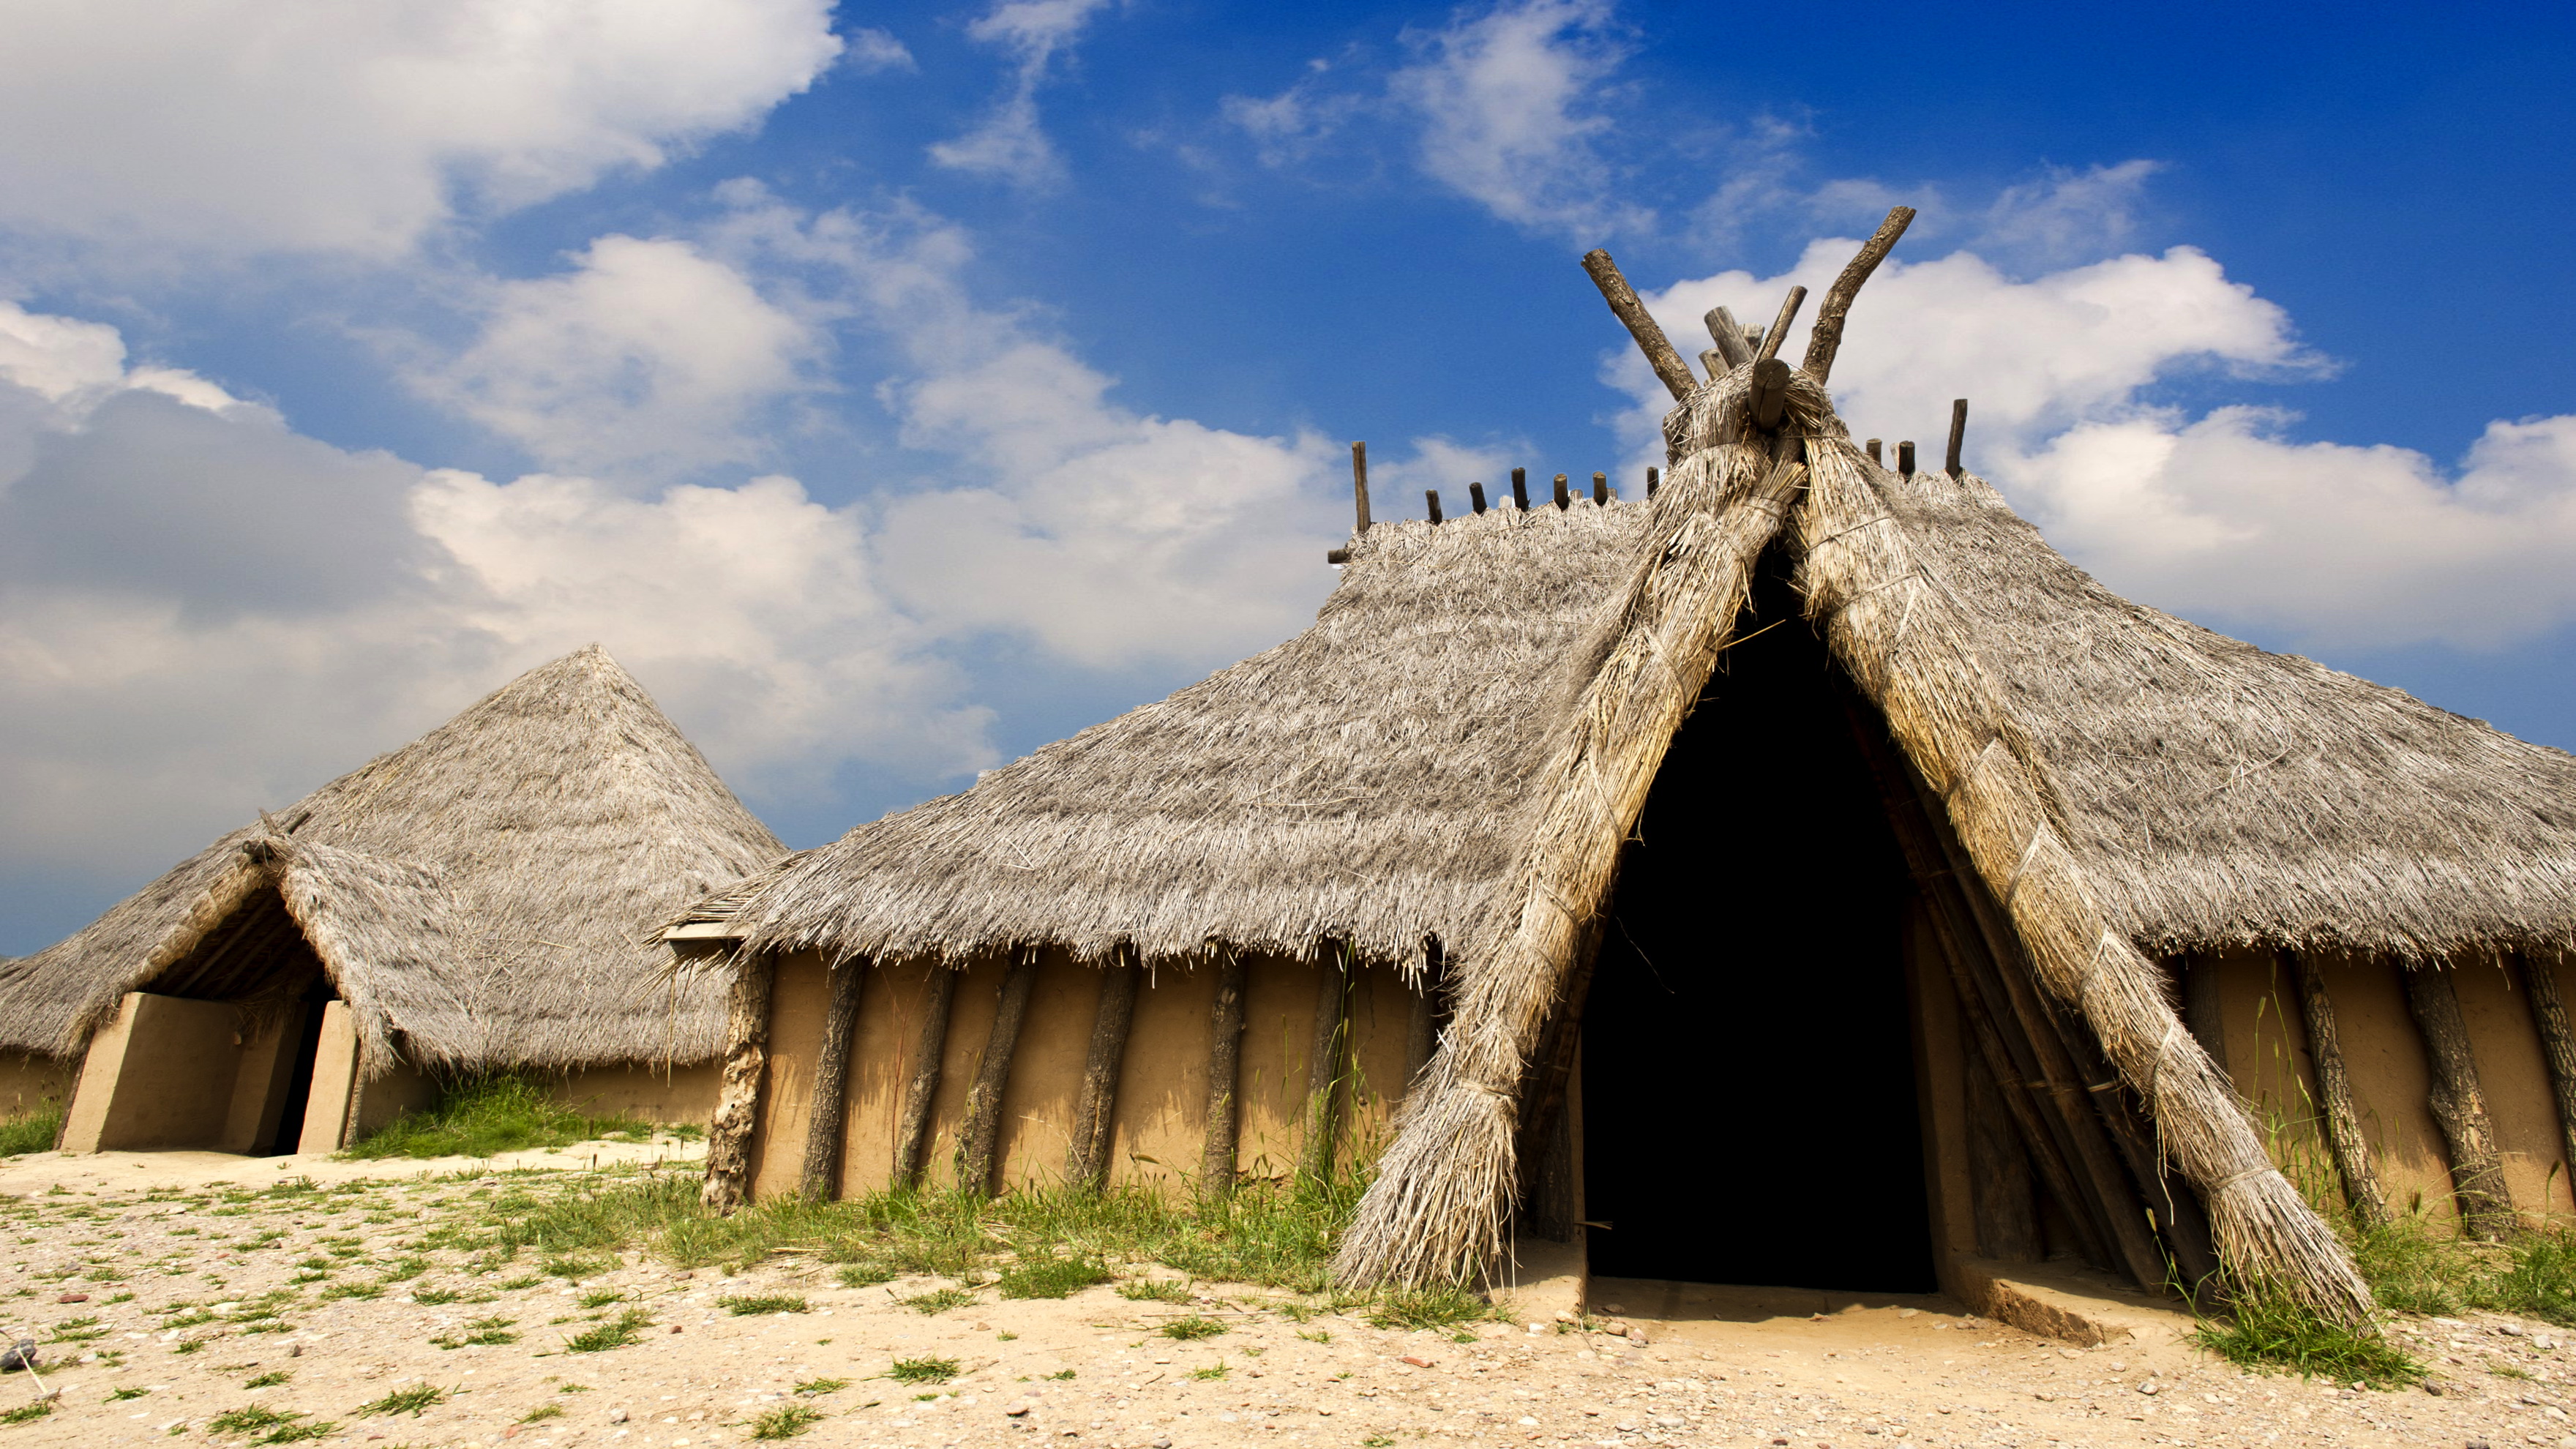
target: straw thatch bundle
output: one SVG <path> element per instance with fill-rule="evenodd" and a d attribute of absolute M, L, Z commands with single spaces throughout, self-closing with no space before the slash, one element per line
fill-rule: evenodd
<path fill-rule="evenodd" d="M 2272 1281 L 2335 1319 L 2367 1322 L 2371 1296 L 2333 1233 L 2273 1166 L 2231 1084 L 2182 1023 L 2165 995 L 2164 975 L 2100 906 L 2088 872 L 2065 841 L 2062 790 L 2041 743 L 2024 724 L 2031 700 L 2008 691 L 1981 663 L 1977 648 L 1984 637 L 1882 493 L 1987 490 L 1979 480 L 1886 475 L 1842 438 L 1811 444 L 1810 488 L 1793 524 L 1810 618 L 1932 792 L 1947 803 L 1949 820 L 1986 886 L 2008 913 L 2034 976 L 2058 1000 L 2075 1008 L 2125 1083 L 2148 1105 L 2164 1152 L 2201 1193 L 2221 1257 L 2241 1278 Z"/>
<path fill-rule="evenodd" d="M 726 921 L 750 951 L 820 949 L 833 959 L 963 958 L 1039 943 L 1105 962 L 1128 943 L 1147 957 L 1189 957 L 1217 939 L 1237 949 L 1306 954 L 1325 936 L 1343 938 L 1358 957 L 1417 970 L 1426 936 L 1458 939 L 1509 866 L 1555 700 L 1540 689 L 1630 561 L 1644 507 L 1577 500 L 1570 509 L 1498 510 L 1447 521 L 1379 524 L 1357 538 L 1341 583 L 1305 633 L 1191 687 L 989 773 L 971 789 L 871 823 L 689 913 L 697 921 Z"/>
<path fill-rule="evenodd" d="M 1580 684 L 1548 746 L 1545 766 L 1533 783 L 1534 815 L 1522 825 L 1522 853 L 1482 932 L 1501 937 L 1457 977 L 1455 1016 L 1436 1056 L 1405 1102 L 1403 1126 L 1337 1255 L 1336 1272 L 1349 1281 L 1418 1283 L 1445 1279 L 1498 1253 L 1516 1180 L 1517 1095 L 1526 1064 L 1577 960 L 1585 929 L 1608 900 L 1622 845 L 1634 826 L 1672 739 L 1705 687 L 1750 591 L 1754 568 L 1797 492 L 1805 470 L 1739 438 L 1745 397 L 1740 380 L 1713 393 L 1732 412 L 1720 443 L 1679 460 L 1656 503 L 1653 521 L 1628 581 L 1573 661 L 1566 683 Z M 1809 383 L 1792 402 L 1816 427 L 1831 420 L 1820 390 Z"/>
<path fill-rule="evenodd" d="M 403 1056 L 423 1065 L 560 1067 L 626 1060 L 705 1060 L 723 1046 L 722 985 L 665 981 L 651 928 L 684 902 L 772 863 L 784 852 L 628 674 L 595 645 L 525 674 L 424 737 L 215 842 L 60 944 L 0 968 L 0 1045 L 65 1056 L 79 1053 L 128 991 L 162 989 L 230 999 L 258 993 L 262 981 L 201 976 L 271 959 L 300 935 L 355 1012 L 371 1072 Z"/>

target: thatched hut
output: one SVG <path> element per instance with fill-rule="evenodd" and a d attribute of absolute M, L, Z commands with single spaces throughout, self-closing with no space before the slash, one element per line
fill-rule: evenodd
<path fill-rule="evenodd" d="M 728 968 L 734 1021 L 707 1196 L 842 1191 L 912 1176 L 1232 1175 L 1328 1161 L 1339 1077 L 1401 1102 L 1337 1268 L 1351 1282 L 1425 1282 L 1490 1269 L 1518 1236 L 1585 1240 L 1595 1269 L 1652 1278 L 1970 1291 L 2003 1264 L 2067 1254 L 2134 1281 L 2277 1286 L 2332 1317 L 2362 1318 L 2368 1294 L 2312 1200 L 2346 1194 L 2359 1213 L 2420 1209 L 2486 1233 L 2569 1203 L 2576 1053 L 2562 1010 L 2576 930 L 2576 760 L 2303 659 L 2269 653 L 2118 598 L 2071 564 L 1964 468 L 1888 468 L 1837 419 L 1824 388 L 1851 298 L 1911 215 L 1900 212 L 1828 295 L 1801 368 L 1776 360 L 1789 308 L 1755 352 L 1727 318 L 1695 377 L 1598 253 L 1595 274 L 1673 392 L 1668 475 L 1651 499 L 1364 527 L 1315 626 L 1289 644 L 782 866 L 692 913 L 671 938 Z"/>
<path fill-rule="evenodd" d="M 438 1075 L 509 1067 L 556 1073 L 567 1097 L 666 1120 L 707 1119 L 724 1021 L 720 987 L 668 981 L 652 931 L 678 907 L 776 861 L 785 849 L 739 802 L 630 675 L 595 645 L 528 672 L 423 737 L 216 841 L 63 942 L 0 968 L 0 1046 L 31 1059 L 80 1063 L 64 1135 L 66 1150 L 194 1147 L 253 1153 L 329 1149 L 427 1099 Z"/>

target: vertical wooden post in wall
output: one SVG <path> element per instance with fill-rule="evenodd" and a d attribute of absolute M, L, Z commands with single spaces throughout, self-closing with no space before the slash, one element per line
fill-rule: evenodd
<path fill-rule="evenodd" d="M 728 1020 L 719 1102 L 710 1125 L 701 1203 L 713 1211 L 729 1214 L 745 1204 L 749 1192 L 750 1152 L 765 1071 L 769 1008 L 775 965 L 767 955 L 737 960 L 728 994 Z"/>
<path fill-rule="evenodd" d="M 1304 1129 L 1299 1170 L 1301 1182 L 1317 1188 L 1328 1182 L 1333 1169 L 1343 1057 L 1347 1039 L 1347 1018 L 1350 982 L 1349 949 L 1345 942 L 1329 939 L 1322 944 L 1319 983 L 1309 1061 L 1309 1077 L 1304 1108 Z"/>
<path fill-rule="evenodd" d="M 2334 1009 L 2320 970 L 2310 957 L 2285 950 L 2277 952 L 2277 961 L 2294 982 L 2316 1078 L 2324 1132 L 2341 1179 L 2347 1204 L 2358 1220 L 2372 1227 L 2387 1224 L 2390 1214 L 2373 1166 L 2353 1097 Z"/>
<path fill-rule="evenodd" d="M 845 1120 L 850 1052 L 868 962 L 856 958 L 832 968 L 830 994 L 817 1057 L 800 1182 L 801 1196 L 810 1203 L 838 1199 Z"/>
<path fill-rule="evenodd" d="M 1020 947 L 1000 987 L 996 1014 L 967 1097 L 957 1160 L 957 1180 L 960 1187 L 976 1194 L 991 1194 L 1002 1105 L 1018 1038 L 1037 970 L 1038 950 L 1034 947 Z"/>
<path fill-rule="evenodd" d="M 1235 1184 L 1240 1125 L 1239 1094 L 1240 1049 L 1245 1020 L 1246 964 L 1231 951 L 1219 948 L 1221 956 L 1211 1014 L 1208 1093 L 1199 1191 L 1205 1196 L 1229 1193 Z"/>
<path fill-rule="evenodd" d="M 2564 1148 L 2563 1171 L 2576 1173 L 2576 1039 L 2557 986 L 2554 960 L 2547 957 L 2535 960 L 2527 953 L 2515 952 L 2513 959 L 2530 995 L 2534 1017 L 2553 1087 Z"/>
<path fill-rule="evenodd" d="M 1444 962 L 1443 945 L 1436 936 L 1425 940 L 1424 960 L 1419 981 L 1409 1000 L 1406 1043 L 1405 1090 L 1409 1094 L 1412 1084 L 1429 1060 L 1436 1046 L 1438 993 L 1441 988 Z"/>
<path fill-rule="evenodd" d="M 1972 1041 L 1962 1055 L 1965 1061 L 1971 1199 L 1978 1250 L 1983 1257 L 2011 1262 L 2036 1262 L 2045 1257 L 2033 1193 L 2031 1162 L 2016 1134 L 2001 1088 L 1983 1053 Z"/>
<path fill-rule="evenodd" d="M 1129 1035 L 1140 972 L 1132 948 L 1121 947 L 1116 958 L 1103 969 L 1100 997 L 1070 1137 L 1066 1174 L 1070 1187 L 1095 1191 L 1105 1185 L 1110 1166 L 1114 1111 L 1123 1057 Z"/>
<path fill-rule="evenodd" d="M 919 1183 L 930 1119 L 941 1079 L 952 1002 L 959 972 L 944 963 L 932 962 L 924 987 L 924 1008 L 912 1072 L 907 1082 L 894 1144 L 891 1181 L 898 1189 Z"/>
<path fill-rule="evenodd" d="M 2517 1226 L 2469 1038 L 2449 970 L 2434 966 L 2403 970 L 2409 1006 L 2425 1046 L 2431 1078 L 2429 1106 L 2445 1142 L 2461 1221 L 2467 1233 L 2490 1240 L 2498 1240 Z"/>
<path fill-rule="evenodd" d="M 2075 1149 L 2074 1130 L 2055 1099 L 2046 1095 L 2035 1049 L 2002 988 L 1985 939 L 1941 834 L 1914 778 L 1868 713 L 1846 698 L 1846 721 L 1880 792 L 1882 804 L 1916 886 L 1923 894 L 1955 995 L 1976 1047 L 1987 1061 L 2028 1156 L 2077 1233 L 2082 1257 L 2109 1271 L 2128 1263 L 2136 1277 L 2140 1258 L 2131 1239 L 2118 1231 L 2118 1215 L 2131 1206 L 2125 1181 L 2113 1193 Z M 2160 1272 L 2141 1283 L 2151 1289 L 2161 1283 Z"/>

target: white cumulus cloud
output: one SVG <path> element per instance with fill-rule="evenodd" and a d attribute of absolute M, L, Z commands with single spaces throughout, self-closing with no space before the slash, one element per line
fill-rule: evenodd
<path fill-rule="evenodd" d="M 195 251 L 333 250 L 395 255 L 464 210 L 507 209 L 582 188 L 615 167 L 649 168 L 707 137 L 747 126 L 809 84 L 841 54 L 823 0 L 254 0 L 18 0 L 0 9 L 0 135 L 0 226 L 112 247 L 168 245 Z"/>
<path fill-rule="evenodd" d="M 1972 402 L 1965 464 L 1997 485 L 2061 549 L 2125 595 L 2215 627 L 2255 631 L 2313 648 L 2380 648 L 2422 643 L 2494 648 L 2576 620 L 2576 417 L 2494 421 L 2453 466 L 2405 448 L 2298 439 L 2295 416 L 2277 407 L 2224 405 L 2199 414 L 2158 400 L 2157 383 L 2191 373 L 2286 381 L 2331 374 L 2331 364 L 2301 346 L 2288 315 L 2191 247 L 2127 255 L 2016 280 L 1972 252 L 1884 265 L 1859 297 L 1831 380 L 1839 411 L 1856 435 L 1919 441 L 1924 466 L 1937 466 L 1954 396 Z M 1668 333 L 1691 353 L 1705 345 L 1704 311 L 1723 303 L 1744 321 L 1767 322 L 1792 282 L 1820 296 L 1858 244 L 1842 239 L 1814 243 L 1787 274 L 1759 278 L 1740 270 L 1674 283 L 1646 299 Z M 1605 375 L 1636 400 L 1618 425 L 1638 463 L 1660 461 L 1659 421 L 1671 401 L 1631 348 L 1610 356 Z M 2129 180 L 2105 174 L 2095 196 L 2123 194 Z M 1804 353 L 1805 316 L 1783 355 Z"/>
<path fill-rule="evenodd" d="M 1001 0 L 967 27 L 970 38 L 1004 50 L 1014 61 L 1013 77 L 1007 90 L 975 128 L 962 136 L 930 146 L 927 153 L 937 163 L 955 169 L 994 176 L 1024 186 L 1044 186 L 1061 180 L 1062 160 L 1043 128 L 1036 97 L 1056 58 L 1068 50 L 1108 0 Z"/>
<path fill-rule="evenodd" d="M 598 237 L 560 275 L 486 284 L 480 288 L 481 329 L 463 350 L 410 366 L 412 386 L 524 446 L 549 467 L 646 471 L 755 458 L 761 449 L 747 425 L 770 417 L 770 405 L 815 383 L 808 366 L 825 347 L 815 326 L 764 297 L 751 279 L 682 239 Z"/>

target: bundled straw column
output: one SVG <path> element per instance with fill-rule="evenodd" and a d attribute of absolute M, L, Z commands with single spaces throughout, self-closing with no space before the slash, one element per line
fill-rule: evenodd
<path fill-rule="evenodd" d="M 2231 1087 L 2165 1000 L 2160 972 L 2104 917 L 2058 824 L 2055 794 L 2033 746 L 2019 735 L 1997 687 L 1968 648 L 1969 627 L 1946 592 L 1930 579 L 1870 481 L 1867 462 L 1843 440 L 1811 445 L 1814 474 L 1794 528 L 1810 610 L 1837 660 L 1882 714 L 1902 748 L 1942 803 L 1971 863 L 2008 916 L 2042 988 L 2080 1014 L 2122 1079 L 2148 1104 L 2161 1130 L 2164 1150 L 2207 1200 L 2221 1257 L 2240 1280 L 2279 1287 L 2324 1316 L 2359 1326 L 2370 1322 L 2371 1295 L 2331 1230 L 2272 1165 Z"/>
<path fill-rule="evenodd" d="M 1732 441 L 1694 454 L 1675 467 L 1655 501 L 1655 538 L 1611 615 L 1577 661 L 1592 667 L 1535 787 L 1541 808 L 1504 898 L 1510 929 L 1489 965 L 1460 977 L 1442 1050 L 1425 1072 L 1336 1258 L 1335 1273 L 1344 1282 L 1419 1284 L 1459 1280 L 1500 1253 L 1517 1177 L 1515 1100 L 1523 1074 L 1614 873 L 1620 852 L 1679 726 L 1697 700 L 1738 620 L 1759 555 L 1776 534 L 1804 473 L 1798 464 L 1775 464 L 1759 446 Z M 1726 407 L 1728 416 L 1693 435 L 1734 438 L 1742 432 L 1743 387 L 1732 381 L 1703 390 L 1681 414 Z"/>

